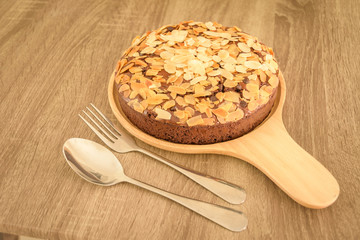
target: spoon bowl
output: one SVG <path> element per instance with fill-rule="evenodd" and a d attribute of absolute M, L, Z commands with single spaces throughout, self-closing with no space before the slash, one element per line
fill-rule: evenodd
<path fill-rule="evenodd" d="M 66 141 L 63 147 L 63 151 L 65 158 L 67 162 L 73 170 L 86 180 L 92 183 L 100 185 L 108 186 L 113 185 L 122 181 L 125 179 L 125 175 L 122 166 L 114 154 L 105 148 L 101 145 L 89 140 L 77 138 L 71 138 Z"/>

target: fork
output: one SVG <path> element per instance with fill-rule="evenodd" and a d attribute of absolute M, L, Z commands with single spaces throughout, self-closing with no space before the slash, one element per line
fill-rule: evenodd
<path fill-rule="evenodd" d="M 88 107 L 86 107 L 87 111 L 83 110 L 82 112 L 91 120 L 92 124 L 79 113 L 80 117 L 92 130 L 107 146 L 116 152 L 123 153 L 134 151 L 140 152 L 151 157 L 176 170 L 194 181 L 219 197 L 232 204 L 240 204 L 244 202 L 246 197 L 246 194 L 243 188 L 234 184 L 228 182 L 193 170 L 188 169 L 176 163 L 138 146 L 132 136 L 126 132 L 118 128 L 99 110 L 90 102 L 91 107 L 95 110 L 96 114 Z"/>

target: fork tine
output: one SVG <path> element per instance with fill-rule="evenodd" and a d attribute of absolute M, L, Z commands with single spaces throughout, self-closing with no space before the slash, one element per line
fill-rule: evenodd
<path fill-rule="evenodd" d="M 93 131 L 105 144 L 109 146 L 111 144 L 113 144 L 113 142 L 112 142 L 105 137 L 95 128 L 82 116 L 79 114 L 78 114 L 81 119 L 90 127 Z"/>
<path fill-rule="evenodd" d="M 90 104 L 102 118 L 106 120 L 109 125 L 121 136 L 122 134 L 113 124 L 101 111 L 96 108 L 94 104 L 90 103 Z"/>
<path fill-rule="evenodd" d="M 102 133 L 107 137 L 113 142 L 115 142 L 116 139 L 110 135 L 110 134 L 106 132 L 106 130 L 99 125 L 90 115 L 83 110 L 83 113 L 91 120 L 93 124 L 95 124 L 100 131 L 99 131 L 95 128 L 93 126 L 82 117 L 84 121 L 86 121 L 89 127 L 100 137 L 99 135 L 104 136 L 100 134 Z M 89 126 L 91 125 L 91 127 Z"/>
<path fill-rule="evenodd" d="M 85 108 L 99 121 L 102 125 L 103 126 L 116 138 L 114 139 L 118 139 L 120 137 L 110 129 L 97 115 L 88 107 Z"/>

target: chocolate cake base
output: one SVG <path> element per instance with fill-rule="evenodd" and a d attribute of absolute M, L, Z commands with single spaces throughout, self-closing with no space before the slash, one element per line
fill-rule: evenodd
<path fill-rule="evenodd" d="M 191 127 L 170 122 L 156 120 L 154 116 L 150 114 L 146 115 L 138 112 L 131 108 L 123 98 L 119 95 L 118 97 L 121 108 L 129 120 L 140 129 L 146 133 L 155 137 L 161 139 L 176 143 L 191 144 L 208 144 L 226 141 L 239 137 L 251 131 L 263 121 L 267 117 L 270 112 L 276 98 L 278 88 L 276 90 L 267 103 L 259 108 L 250 115 L 244 117 L 238 121 L 221 124 L 217 124 L 210 126 L 193 126 Z"/>

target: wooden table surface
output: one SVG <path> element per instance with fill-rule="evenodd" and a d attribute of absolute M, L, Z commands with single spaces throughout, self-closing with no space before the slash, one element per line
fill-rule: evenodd
<path fill-rule="evenodd" d="M 360 137 L 359 56 L 360 4 L 355 1 L 285 1 L 280 0 L 266 1 L 118 1 L 114 0 L 82 1 L 21 0 L 3 1 L 0 5 L 0 216 L 0 232 L 19 234 L 52 239 L 281 239 L 360 239 L 360 192 Z M 284 122 L 289 132 L 296 141 L 323 164 L 338 180 L 341 192 L 337 201 L 327 209 L 317 210 L 304 208 L 291 199 L 255 167 L 238 159 L 217 155 L 186 155 L 164 151 L 139 142 L 141 146 L 188 167 L 238 184 L 246 189 L 248 197 L 243 205 L 233 206 L 224 202 L 182 175 L 140 153 L 116 154 L 128 175 L 156 186 L 182 195 L 237 209 L 246 213 L 249 219 L 248 229 L 240 233 L 233 233 L 217 225 L 181 206 L 164 198 L 129 184 L 121 184 L 107 188 L 93 185 L 78 177 L 66 163 L 62 154 L 62 145 L 69 137 L 82 137 L 99 142 L 98 138 L 82 123 L 77 114 L 92 101 L 115 122 L 107 100 L 107 84 L 116 62 L 135 36 L 164 25 L 190 19 L 202 21 L 215 21 L 230 26 L 236 25 L 273 47 L 287 83 L 287 97 L 284 109 Z"/>

